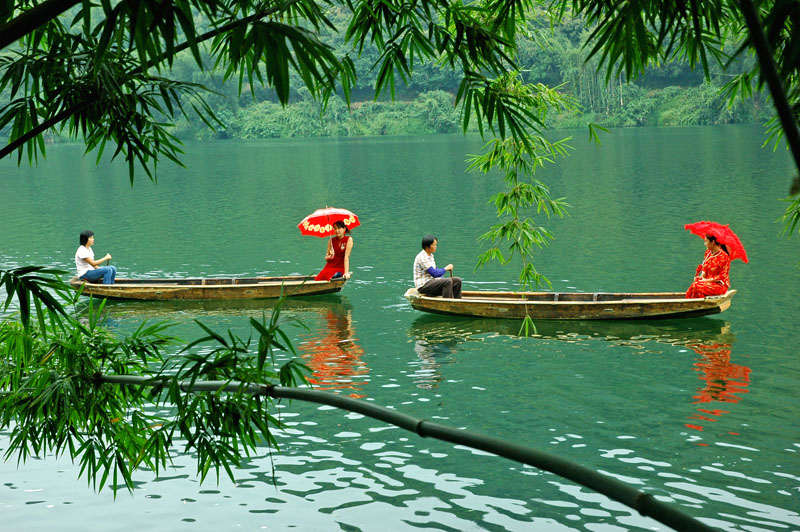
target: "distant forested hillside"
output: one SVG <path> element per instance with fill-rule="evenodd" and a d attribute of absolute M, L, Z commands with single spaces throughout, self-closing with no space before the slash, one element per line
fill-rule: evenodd
<path fill-rule="evenodd" d="M 367 42 L 360 54 L 349 53 L 360 76 L 348 107 L 341 95 L 333 95 L 325 108 L 311 97 L 301 80 L 293 78 L 291 103 L 285 107 L 279 104 L 274 91 L 266 88 L 256 79 L 225 78 L 225 72 L 219 69 L 213 73 L 201 72 L 187 51 L 173 63 L 173 74 L 181 80 L 198 83 L 212 91 L 206 99 L 220 121 L 213 130 L 193 113 L 177 122 L 177 135 L 184 140 L 217 138 L 244 139 L 295 137 L 452 133 L 460 130 L 459 109 L 453 107 L 460 76 L 447 67 L 429 63 L 414 65 L 414 76 L 407 82 L 396 79 L 394 101 L 389 94 L 374 95 L 378 51 Z M 546 84 L 572 96 L 582 111 L 547 116 L 547 125 L 552 128 L 580 128 L 591 122 L 607 127 L 662 126 L 720 124 L 765 121 L 774 113 L 771 106 L 760 93 L 748 101 L 736 100 L 731 107 L 721 89 L 729 79 L 748 65 L 730 68 L 724 73 L 718 68 L 708 80 L 684 62 L 674 62 L 650 69 L 635 82 L 627 83 L 621 76 L 605 80 L 605 70 L 599 71 L 597 57 L 587 63 L 588 49 L 582 47 L 589 34 L 581 20 L 573 18 L 551 28 L 546 16 L 531 17 L 526 35 L 518 40 L 518 61 L 521 66 L 520 76 L 527 82 Z M 320 37 L 342 55 L 347 53 L 343 31 L 336 32 L 327 30 Z M 332 21 L 343 29 L 349 16 L 341 7 L 334 7 Z M 206 66 L 214 64 L 206 56 Z"/>

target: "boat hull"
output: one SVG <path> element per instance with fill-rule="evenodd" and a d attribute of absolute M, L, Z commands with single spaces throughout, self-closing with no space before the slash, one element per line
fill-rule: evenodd
<path fill-rule="evenodd" d="M 309 276 L 287 276 L 279 277 L 227 278 L 167 279 L 117 279 L 115 283 L 110 285 L 88 283 L 73 277 L 69 284 L 83 295 L 116 300 L 143 300 L 147 301 L 170 300 L 233 300 L 278 298 L 282 295 L 292 297 L 318 295 L 339 292 L 346 283 L 345 279 L 329 281 L 315 281 Z"/>
<path fill-rule="evenodd" d="M 725 295 L 696 299 L 686 299 L 684 293 L 581 293 L 464 291 L 461 299 L 455 299 L 425 296 L 412 287 L 404 295 L 415 310 L 440 314 L 493 318 L 523 319 L 528 316 L 535 320 L 598 320 L 621 319 L 665 319 L 695 317 L 721 313 L 729 307 L 736 290 L 730 290 Z"/>

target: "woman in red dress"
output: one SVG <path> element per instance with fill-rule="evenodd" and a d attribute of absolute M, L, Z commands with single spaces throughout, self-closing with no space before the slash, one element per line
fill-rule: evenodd
<path fill-rule="evenodd" d="M 336 277 L 343 277 L 348 280 L 351 275 L 349 264 L 349 259 L 353 246 L 353 239 L 347 235 L 349 231 L 343 221 L 338 221 L 333 224 L 336 235 L 329 240 L 327 251 L 325 258 L 327 264 L 323 269 L 315 278 L 315 280 L 329 280 Z"/>
<path fill-rule="evenodd" d="M 704 238 L 706 249 L 703 262 L 698 266 L 694 280 L 686 293 L 686 298 L 702 298 L 709 296 L 726 294 L 730 286 L 729 269 L 731 260 L 725 245 L 720 245 L 715 237 L 707 234 Z"/>

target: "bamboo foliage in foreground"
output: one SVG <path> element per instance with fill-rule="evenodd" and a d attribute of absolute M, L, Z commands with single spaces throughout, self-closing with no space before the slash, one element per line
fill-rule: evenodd
<path fill-rule="evenodd" d="M 553 142 L 549 141 L 537 130 L 535 136 L 522 135 L 514 138 L 495 138 L 484 145 L 483 154 L 471 157 L 469 171 L 479 170 L 484 173 L 501 172 L 506 189 L 491 198 L 497 210 L 497 217 L 503 220 L 478 239 L 489 242 L 490 248 L 479 256 L 476 270 L 494 260 L 506 265 L 518 254 L 522 262 L 519 280 L 522 289 L 533 289 L 543 284 L 550 284 L 548 279 L 537 272 L 533 264 L 534 251 L 547 245 L 554 236 L 544 227 L 536 224 L 526 213 L 534 207 L 539 214 L 563 216 L 567 214 L 568 205 L 563 198 L 551 198 L 549 187 L 534 178 L 537 169 L 547 163 L 554 163 L 556 159 L 568 155 L 570 137 Z M 572 110 L 578 105 L 573 99 L 543 85 L 524 85 L 517 80 L 515 73 L 506 76 L 505 85 L 533 111 L 536 118 L 535 127 L 543 128 L 548 111 Z M 508 242 L 508 251 L 504 253 L 499 247 L 504 240 Z"/>
<path fill-rule="evenodd" d="M 245 392 L 248 384 L 294 386 L 306 383 L 308 368 L 299 361 L 287 335 L 279 328 L 280 302 L 270 317 L 249 320 L 254 333 L 244 340 L 230 332 L 221 335 L 198 322 L 205 335 L 170 355 L 181 342 L 169 334 L 169 323 L 143 323 L 134 333 L 119 339 L 101 325 L 102 308 L 91 308 L 87 317 L 80 319 L 54 298 L 39 298 L 45 286 L 57 287 L 73 308 L 78 296 L 69 294 L 58 278 L 38 279 L 41 270 L 20 269 L 0 271 L 0 286 L 12 287 L 20 304 L 32 296 L 36 302 L 33 306 L 19 304 L 20 320 L 4 319 L 0 324 L 0 430 L 11 432 L 5 460 L 16 456 L 20 464 L 32 457 L 50 454 L 67 456 L 80 463 L 80 474 L 98 491 L 110 483 L 115 492 L 121 485 L 133 490 L 132 471 L 141 466 L 158 473 L 171 462 L 175 446 L 181 443 L 184 452 L 196 454 L 198 475 L 204 480 L 213 467 L 218 478 L 222 469 L 233 480 L 233 467 L 261 446 L 277 447 L 272 431 L 282 425 L 272 414 L 273 400 Z M 238 382 L 236 389 L 185 395 L 180 384 L 211 381 Z M 108 374 L 143 378 L 151 385 L 145 388 L 104 384 L 101 376 Z M 281 366 L 276 365 L 275 356 L 280 350 L 295 356 Z M 12 299 L 8 296 L 2 310 L 8 310 Z"/>

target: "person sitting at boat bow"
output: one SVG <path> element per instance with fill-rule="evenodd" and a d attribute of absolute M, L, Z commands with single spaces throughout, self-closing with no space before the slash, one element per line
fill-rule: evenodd
<path fill-rule="evenodd" d="M 102 284 L 114 284 L 117 269 L 113 266 L 100 266 L 104 261 L 111 260 L 112 256 L 108 253 L 101 259 L 95 260 L 94 255 L 94 251 L 91 249 L 95 241 L 93 232 L 89 230 L 81 231 L 79 239 L 80 245 L 75 254 L 75 261 L 77 273 L 77 277 L 82 280 L 94 283 L 102 279 Z"/>
<path fill-rule="evenodd" d="M 325 258 L 327 264 L 323 269 L 315 278 L 316 281 L 328 281 L 332 279 L 340 278 L 349 279 L 351 275 L 349 259 L 354 244 L 352 237 L 348 236 L 349 230 L 343 221 L 337 221 L 333 223 L 336 236 L 332 237 L 329 241 Z"/>
<path fill-rule="evenodd" d="M 413 277 L 415 286 L 421 294 L 431 296 L 441 296 L 445 298 L 462 298 L 462 279 L 458 277 L 452 277 L 453 264 L 449 264 L 443 268 L 437 268 L 433 254 L 437 251 L 438 240 L 432 235 L 425 235 L 422 240 L 422 251 L 415 257 L 413 268 Z M 444 275 L 447 271 L 451 271 L 451 277 L 445 279 Z"/>
<path fill-rule="evenodd" d="M 706 235 L 703 240 L 706 247 L 703 261 L 697 268 L 694 280 L 686 293 L 686 298 L 703 298 L 708 296 L 721 295 L 725 294 L 730 287 L 729 272 L 731 260 L 726 246 L 720 244 L 714 236 Z"/>

